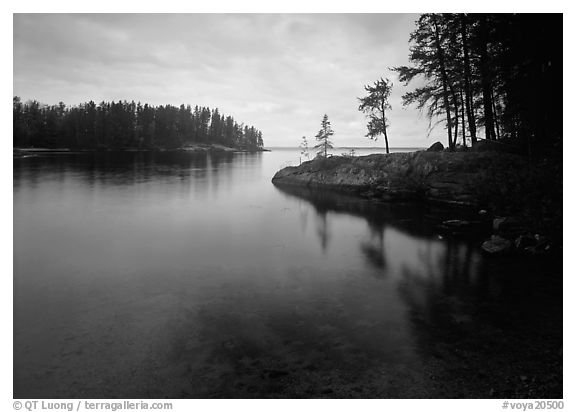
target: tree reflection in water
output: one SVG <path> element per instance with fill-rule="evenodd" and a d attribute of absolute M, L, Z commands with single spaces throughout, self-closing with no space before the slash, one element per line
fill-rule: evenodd
<path fill-rule="evenodd" d="M 276 187 L 282 192 L 308 201 L 317 212 L 325 228 L 327 213 L 346 214 L 366 219 L 369 231 L 359 242 L 359 249 L 366 262 L 375 269 L 376 276 L 392 280 L 407 306 L 414 336 L 421 354 L 424 370 L 429 370 L 439 397 L 538 397 L 555 398 L 562 397 L 562 302 L 561 260 L 558 256 L 532 257 L 487 258 L 481 254 L 479 246 L 486 233 L 440 234 L 439 225 L 444 219 L 467 218 L 461 211 L 410 204 L 380 204 L 330 192 L 297 187 Z M 325 240 L 322 236 L 319 241 L 325 248 Z"/>

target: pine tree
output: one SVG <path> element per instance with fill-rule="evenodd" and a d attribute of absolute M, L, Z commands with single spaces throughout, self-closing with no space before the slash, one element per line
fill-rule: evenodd
<path fill-rule="evenodd" d="M 317 153 L 317 155 L 326 158 L 328 149 L 332 149 L 333 147 L 330 137 L 335 134 L 331 128 L 331 124 L 328 118 L 327 114 L 325 114 L 321 123 L 321 128 L 315 137 L 319 143 L 314 147 L 317 149 L 321 149 Z"/>
<path fill-rule="evenodd" d="M 300 146 L 301 152 L 300 150 L 301 155 L 308 159 L 309 157 L 308 144 L 306 136 L 302 136 Z"/>
<path fill-rule="evenodd" d="M 448 136 L 448 144 L 451 149 L 455 149 L 457 133 L 459 110 L 460 104 L 456 87 L 455 71 L 453 66 L 455 61 L 450 53 L 454 48 L 449 47 L 451 40 L 448 29 L 448 16 L 436 14 L 422 14 L 416 24 L 416 29 L 410 34 L 410 41 L 411 45 L 409 58 L 411 65 L 392 68 L 399 74 L 399 79 L 406 85 L 418 77 L 426 81 L 423 85 L 403 95 L 403 105 L 416 103 L 418 108 L 422 109 L 427 106 L 429 119 L 444 114 Z"/>
<path fill-rule="evenodd" d="M 381 79 L 375 82 L 373 86 L 365 86 L 365 90 L 368 92 L 368 96 L 359 99 L 360 103 L 359 110 L 366 114 L 369 120 L 367 126 L 368 132 L 365 136 L 372 139 L 377 140 L 378 135 L 383 134 L 385 139 L 386 153 L 389 153 L 389 146 L 387 132 L 388 122 L 386 116 L 386 110 L 390 110 L 391 106 L 388 101 L 393 85 L 388 79 Z"/>

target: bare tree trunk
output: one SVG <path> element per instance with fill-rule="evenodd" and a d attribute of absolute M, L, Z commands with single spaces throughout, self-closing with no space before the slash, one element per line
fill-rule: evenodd
<path fill-rule="evenodd" d="M 386 149 L 386 154 L 389 154 L 389 147 L 387 133 L 387 129 L 385 111 L 385 105 L 383 100 L 381 104 L 382 120 L 383 124 L 384 134 Z"/>
<path fill-rule="evenodd" d="M 492 98 L 494 117 L 494 121 L 496 132 L 496 136 L 499 141 L 501 137 L 498 119 L 498 113 L 496 104 L 494 96 L 494 93 L 492 93 Z"/>
<path fill-rule="evenodd" d="M 386 153 L 389 154 L 389 146 L 387 134 L 386 129 L 384 129 L 384 134 L 386 149 Z"/>
<path fill-rule="evenodd" d="M 458 101 L 456 95 L 453 90 L 451 86 L 450 88 L 452 92 L 452 96 L 454 104 L 455 116 L 455 123 L 454 121 L 455 127 L 453 140 L 454 144 L 454 146 L 453 150 L 456 146 L 458 137 L 459 117 L 459 110 L 458 105 L 459 107 Z"/>
<path fill-rule="evenodd" d="M 471 75 L 470 64 L 467 35 L 467 19 L 465 14 L 460 14 L 461 30 L 464 59 L 464 77 L 465 85 L 466 107 L 466 111 L 468 119 L 469 128 L 471 139 L 471 145 L 475 144 L 477 140 L 476 133 L 476 126 L 474 112 L 472 108 L 472 94 L 470 82 Z"/>
<path fill-rule="evenodd" d="M 484 119 L 486 134 L 486 139 L 493 140 L 496 138 L 494 127 L 494 120 L 492 104 L 492 89 L 488 56 L 488 51 L 487 47 L 488 43 L 488 29 L 485 15 L 480 14 L 479 24 L 480 32 L 480 68 L 482 89 L 484 112 Z"/>
<path fill-rule="evenodd" d="M 465 121 L 464 117 L 465 109 L 465 103 L 462 89 L 460 89 L 461 111 L 462 109 L 462 137 L 463 147 L 466 148 L 467 146 L 466 142 L 465 127 Z"/>
<path fill-rule="evenodd" d="M 448 77 L 446 71 L 444 60 L 444 57 L 441 45 L 440 40 L 439 30 L 437 22 L 436 15 L 432 13 L 432 17 L 435 31 L 435 40 L 440 69 L 442 81 L 443 91 L 443 95 L 444 107 L 446 111 L 447 121 L 448 136 L 448 140 L 449 148 L 453 151 L 454 147 L 452 136 L 452 123 L 450 106 L 449 102 L 448 81 Z"/>
<path fill-rule="evenodd" d="M 451 82 L 448 82 L 449 89 L 452 96 L 455 112 L 455 127 L 453 141 L 453 147 L 450 148 L 454 150 L 456 146 L 458 137 L 459 118 L 460 118 L 458 98 L 453 86 Z M 464 113 L 463 111 L 461 116 L 462 120 L 462 124 L 464 124 Z"/>

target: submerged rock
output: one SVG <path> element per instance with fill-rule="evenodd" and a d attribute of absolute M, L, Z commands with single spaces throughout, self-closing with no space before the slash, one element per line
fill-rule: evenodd
<path fill-rule="evenodd" d="M 452 219 L 443 221 L 441 225 L 439 225 L 439 229 L 445 230 L 449 231 L 454 234 L 463 233 L 470 233 L 477 230 L 484 228 L 483 222 L 475 220 L 469 221 L 470 220 Z"/>
<path fill-rule="evenodd" d="M 499 255 L 509 253 L 512 249 L 512 242 L 509 240 L 497 235 L 493 235 L 490 239 L 485 241 L 482 245 L 482 249 L 487 253 L 493 255 Z"/>
<path fill-rule="evenodd" d="M 516 238 L 514 242 L 515 248 L 521 251 L 523 251 L 527 249 L 527 248 L 534 247 L 538 244 L 537 238 L 531 235 L 521 235 Z"/>
<path fill-rule="evenodd" d="M 460 228 L 469 227 L 475 224 L 476 223 L 477 225 L 477 222 L 472 222 L 464 220 L 452 219 L 454 220 L 446 220 L 442 222 L 442 225 L 446 227 L 455 228 Z"/>
<path fill-rule="evenodd" d="M 535 254 L 543 254 L 549 252 L 552 248 L 552 244 L 549 238 L 537 234 L 528 238 L 530 241 L 524 240 L 529 237 L 521 236 L 516 240 L 516 244 L 518 244 L 521 246 L 521 250 L 525 253 L 534 255 Z"/>
<path fill-rule="evenodd" d="M 512 217 L 498 217 L 493 220 L 493 229 L 496 230 L 503 231 L 512 229 L 516 229 L 522 227 L 522 223 L 518 218 Z"/>

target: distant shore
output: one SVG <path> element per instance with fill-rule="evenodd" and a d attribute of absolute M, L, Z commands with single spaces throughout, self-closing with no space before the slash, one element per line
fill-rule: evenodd
<path fill-rule="evenodd" d="M 226 146 L 218 144 L 194 144 L 172 149 L 158 148 L 140 148 L 134 147 L 112 148 L 103 147 L 92 149 L 51 148 L 26 148 L 28 147 L 13 148 L 13 158 L 20 158 L 29 157 L 41 154 L 62 154 L 85 153 L 108 152 L 180 152 L 203 153 L 246 153 L 270 151 L 269 149 L 259 148 L 238 148 Z"/>
<path fill-rule="evenodd" d="M 385 151 L 385 147 L 377 146 L 364 147 L 362 146 L 337 146 L 332 149 L 329 152 L 337 153 L 342 150 L 378 150 Z M 427 147 L 390 147 L 390 150 L 394 152 L 399 151 L 407 151 L 411 152 L 414 151 L 425 150 Z M 301 150 L 301 148 L 297 146 L 269 146 L 268 149 L 281 150 Z"/>

